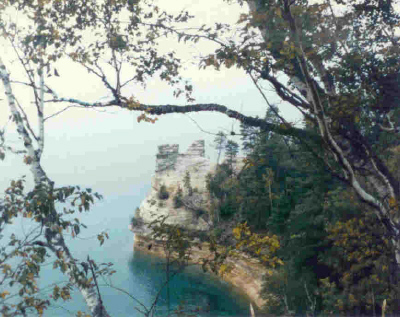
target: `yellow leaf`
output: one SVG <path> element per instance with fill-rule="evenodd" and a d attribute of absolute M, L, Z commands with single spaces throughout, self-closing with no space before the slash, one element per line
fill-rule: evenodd
<path fill-rule="evenodd" d="M 396 206 L 397 204 L 395 197 L 391 197 L 389 200 L 389 206 L 392 208 Z"/>
<path fill-rule="evenodd" d="M 0 297 L 4 299 L 6 296 L 10 294 L 8 291 L 3 291 L 5 292 L 0 293 Z"/>
<path fill-rule="evenodd" d="M 282 18 L 282 12 L 280 8 L 279 7 L 275 9 L 275 13 L 281 18 Z"/>
<path fill-rule="evenodd" d="M 238 241 L 241 237 L 241 232 L 240 228 L 237 227 L 233 229 L 233 234 L 234 236 Z"/>

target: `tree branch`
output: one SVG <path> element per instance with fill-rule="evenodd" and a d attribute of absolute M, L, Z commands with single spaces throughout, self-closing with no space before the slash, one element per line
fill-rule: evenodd
<path fill-rule="evenodd" d="M 43 222 L 46 227 L 45 233 L 47 241 L 53 252 L 63 251 L 69 261 L 71 266 L 67 266 L 66 274 L 69 275 L 70 279 L 78 288 L 81 292 L 86 302 L 94 317 L 103 317 L 104 308 L 99 300 L 96 293 L 92 287 L 84 286 L 76 277 L 76 271 L 73 270 L 72 266 L 79 272 L 75 264 L 75 260 L 70 253 L 62 234 L 58 230 L 57 220 L 58 216 L 55 206 L 53 206 Z M 31 171 L 33 175 L 36 189 L 43 187 L 50 189 L 55 185 L 47 176 L 40 163 L 40 158 L 35 150 L 33 146 L 31 137 L 25 127 L 23 118 L 18 110 L 10 82 L 10 76 L 0 56 L 0 78 L 3 84 L 9 107 L 13 116 L 13 120 L 17 126 L 17 131 L 23 140 L 25 147 L 30 158 L 29 162 Z"/>

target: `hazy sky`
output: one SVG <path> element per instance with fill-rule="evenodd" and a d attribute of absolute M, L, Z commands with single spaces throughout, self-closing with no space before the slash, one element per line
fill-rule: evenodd
<path fill-rule="evenodd" d="M 115 108 L 103 113 L 91 110 L 72 109 L 47 121 L 45 129 L 45 150 L 43 155 L 42 164 L 51 179 L 58 185 L 79 185 L 92 188 L 100 193 L 113 196 L 135 194 L 134 191 L 143 184 L 148 186 L 155 167 L 155 157 L 158 145 L 168 143 L 178 143 L 182 152 L 196 139 L 205 139 L 207 146 L 206 155 L 215 160 L 216 154 L 210 146 L 215 136 L 202 132 L 199 128 L 189 117 L 196 121 L 203 129 L 215 134 L 220 130 L 229 131 L 233 128 L 237 133 L 241 124 L 218 113 L 207 113 L 183 115 L 176 114 L 161 116 L 155 124 L 137 123 L 136 118 L 140 113 L 130 112 Z M 190 56 L 210 53 L 215 47 L 204 41 L 195 46 L 176 45 L 187 67 L 183 75 L 191 79 L 195 93 L 196 103 L 218 103 L 252 116 L 264 116 L 266 109 L 266 105 L 250 78 L 241 70 L 234 68 L 219 71 L 201 70 L 190 62 Z M 108 93 L 100 83 L 83 70 L 69 63 L 65 63 L 58 68 L 61 77 L 53 77 L 47 80 L 61 95 L 88 101 L 95 101 L 107 97 Z M 160 5 L 168 3 L 168 9 L 186 8 L 196 15 L 194 25 L 217 22 L 236 22 L 240 12 L 246 11 L 248 7 L 227 4 L 221 0 L 208 1 L 205 6 L 204 1 L 184 0 L 162 1 Z M 145 90 L 140 87 L 131 87 L 132 92 L 139 101 L 146 104 L 185 104 L 184 99 L 178 100 L 172 96 L 172 89 L 157 79 L 152 79 Z M 31 179 L 30 172 L 22 162 L 22 157 L 9 154 L 6 160 L 0 163 L 0 172 L 2 176 L 1 187 L 7 186 L 10 180 L 24 174 Z M 281 111 L 289 121 L 299 119 L 299 115 L 293 108 L 282 105 Z M 2 111 L 1 123 L 5 121 L 8 106 L 1 96 L 0 107 Z M 16 89 L 16 96 L 28 110 L 32 106 Z M 1 51 L 4 60 L 11 56 L 10 47 L 4 46 Z M 8 64 L 12 79 L 17 76 L 15 64 Z M 47 115 L 60 108 L 50 105 L 44 110 Z M 10 138 L 14 145 L 22 145 L 11 133 Z M 173 47 L 170 39 L 164 43 L 166 49 Z"/>

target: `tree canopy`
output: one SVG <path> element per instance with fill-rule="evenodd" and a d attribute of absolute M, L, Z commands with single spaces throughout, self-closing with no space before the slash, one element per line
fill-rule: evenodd
<path fill-rule="evenodd" d="M 12 183 L 2 203 L 2 226 L 17 214 L 36 220 L 42 227 L 43 232 L 38 249 L 25 250 L 44 256 L 44 250 L 52 251 L 58 256 L 61 269 L 81 291 L 93 316 L 104 316 L 106 312 L 94 286 L 82 278 L 84 274 L 65 243 L 62 233 L 68 228 L 79 235 L 80 225 L 64 221 L 55 202 L 64 202 L 66 197 L 74 195 L 73 202 L 79 211 L 88 209 L 93 201 L 92 192 L 75 187 L 59 187 L 48 175 L 42 161 L 45 139 L 45 106 L 58 104 L 62 113 L 71 105 L 89 109 L 103 109 L 114 106 L 138 113 L 137 121 L 156 123 L 158 116 L 172 113 L 219 112 L 246 125 L 281 137 L 273 147 L 287 146 L 289 136 L 310 153 L 310 160 L 317 160 L 335 179 L 352 188 L 361 201 L 367 204 L 377 219 L 383 224 L 395 253 L 396 263 L 400 265 L 399 176 L 393 168 L 393 148 L 399 145 L 400 122 L 399 99 L 399 18 L 392 1 L 370 0 L 361 1 L 331 0 L 312 1 L 302 0 L 233 0 L 248 8 L 235 25 L 217 24 L 185 28 L 192 17 L 189 10 L 174 14 L 160 9 L 156 2 L 145 0 L 64 1 L 60 0 L 7 0 L 0 3 L 0 26 L 4 40 L 12 45 L 18 67 L 23 70 L 24 81 L 13 82 L 14 65 L 0 55 L 0 76 L 5 97 L 2 102 L 7 105 L 21 142 L 19 148 L 9 145 L 3 128 L 0 132 L 0 159 L 10 151 L 21 153 L 34 178 L 35 188 L 25 195 L 21 181 Z M 265 100 L 266 107 L 276 116 L 274 121 L 249 116 L 212 101 L 204 104 L 196 103 L 192 95 L 195 88 L 182 75 L 182 62 L 174 51 L 163 52 L 157 42 L 164 37 L 190 44 L 207 40 L 216 46 L 214 53 L 196 59 L 200 70 L 210 67 L 220 71 L 236 66 L 250 77 Z M 111 96 L 108 100 L 93 102 L 63 95 L 50 87 L 47 80 L 51 76 L 60 76 L 56 66 L 67 59 L 85 69 L 108 90 Z M 154 105 L 138 99 L 124 90 L 131 83 L 144 85 L 156 75 L 170 85 L 175 97 L 185 97 L 186 105 L 163 104 Z M 271 87 L 275 95 L 301 112 L 304 118 L 304 124 L 296 125 L 285 120 L 269 101 L 270 93 L 262 87 L 263 82 Z M 35 107 L 34 116 L 27 112 L 16 92 L 19 85 L 28 87 Z M 22 282 L 30 280 L 30 291 L 24 286 L 21 295 L 35 291 L 32 275 L 35 268 L 25 262 Z M 253 189 L 268 196 L 272 203 L 272 180 L 280 171 L 271 171 L 266 181 L 270 186 Z M 35 307 L 38 312 L 45 303 L 37 303 L 32 296 L 29 301 L 11 311 L 22 314 L 24 306 Z M 283 221 L 287 215 L 281 213 L 273 217 L 276 230 L 284 230 Z M 7 277 L 6 254 L 0 263 Z M 31 263 L 42 261 L 40 256 Z M 332 228 L 339 235 L 340 228 Z M 17 12 L 20 19 L 14 19 Z"/>

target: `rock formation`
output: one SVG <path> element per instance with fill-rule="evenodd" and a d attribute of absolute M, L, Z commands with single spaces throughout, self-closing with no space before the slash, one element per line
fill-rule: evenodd
<path fill-rule="evenodd" d="M 215 165 L 205 158 L 204 140 L 194 141 L 185 154 L 178 153 L 179 147 L 177 144 L 171 145 L 162 145 L 158 147 L 158 153 L 156 157 L 156 172 L 151 181 L 151 189 L 146 198 L 141 204 L 139 210 L 136 211 L 135 218 L 138 225 L 133 228 L 133 232 L 143 235 L 149 235 L 150 232 L 146 224 L 161 216 L 168 216 L 166 223 L 171 224 L 178 224 L 188 229 L 206 231 L 211 227 L 207 211 L 210 203 L 206 187 L 206 177 L 209 172 L 214 170 Z M 182 189 L 182 206 L 175 208 L 174 197 L 179 194 Z M 188 196 L 188 189 L 184 184 L 184 179 L 188 172 L 190 179 L 190 186 L 192 189 L 192 194 Z M 159 195 L 162 185 L 169 196 L 168 199 L 160 199 Z"/>
<path fill-rule="evenodd" d="M 148 224 L 160 216 L 167 216 L 165 223 L 178 225 L 186 229 L 198 232 L 206 232 L 213 228 L 210 213 L 211 200 L 206 187 L 206 178 L 208 173 L 215 171 L 215 165 L 205 158 L 204 140 L 198 140 L 193 143 L 184 154 L 179 154 L 179 144 L 158 146 L 158 153 L 156 157 L 156 171 L 151 182 L 152 188 L 135 213 L 134 222 L 130 226 L 130 230 L 135 233 L 134 249 L 152 253 L 164 257 L 162 242 L 153 240 Z M 262 277 L 265 272 L 264 268 L 258 261 L 243 254 L 240 258 L 225 260 L 234 268 L 224 275 L 224 279 L 241 289 L 259 308 L 265 303 L 259 296 L 262 282 Z M 210 255 L 207 243 L 192 248 L 192 262 L 197 263 Z M 180 196 L 180 203 L 177 208 L 176 201 L 176 195 Z M 151 248 L 146 247 L 151 244 Z"/>

